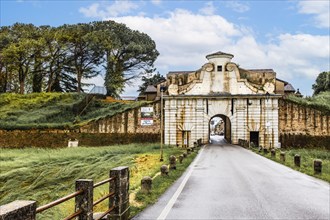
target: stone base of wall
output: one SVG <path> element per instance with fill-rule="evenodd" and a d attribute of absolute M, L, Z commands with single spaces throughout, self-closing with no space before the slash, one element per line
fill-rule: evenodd
<path fill-rule="evenodd" d="M 0 131 L 0 147 L 7 148 L 42 147 L 40 148 L 56 148 L 67 147 L 69 139 L 77 139 L 79 142 L 79 146 L 104 146 L 118 144 L 141 143 L 152 142 L 156 142 L 160 141 L 160 134 L 140 133 L 97 133 L 86 133 L 66 132 L 31 130 L 24 131 L 18 130 L 13 131 Z"/>
<path fill-rule="evenodd" d="M 298 148 L 324 148 L 328 150 L 330 150 L 330 136 L 319 136 L 303 135 L 299 135 L 282 133 L 281 135 L 280 133 L 280 139 L 281 147 L 285 148 L 289 148 L 293 147 Z"/>

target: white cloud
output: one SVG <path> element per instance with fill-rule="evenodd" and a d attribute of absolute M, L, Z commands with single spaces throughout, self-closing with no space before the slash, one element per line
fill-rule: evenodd
<path fill-rule="evenodd" d="M 316 0 L 312 1 L 302 1 L 298 2 L 298 7 L 299 13 L 304 14 L 309 14 L 314 16 L 315 25 L 320 28 L 329 28 L 330 26 L 330 2 L 327 0 Z"/>
<path fill-rule="evenodd" d="M 146 33 L 155 41 L 160 54 L 155 64 L 159 72 L 164 75 L 169 71 L 182 70 L 195 70 L 199 68 L 206 62 L 205 55 L 213 52 L 220 51 L 227 52 L 235 55 L 233 62 L 240 64 L 240 67 L 248 69 L 257 68 L 272 68 L 277 72 L 277 76 L 282 79 L 294 82 L 298 80 L 306 80 L 305 84 L 306 88 L 299 88 L 306 94 L 311 92 L 310 88 L 316 77 L 320 72 L 329 70 L 330 48 L 329 36 L 314 35 L 308 34 L 294 34 L 288 33 L 274 36 L 272 41 L 264 44 L 259 42 L 255 36 L 251 28 L 234 24 L 219 15 L 207 15 L 180 9 L 177 9 L 168 13 L 164 16 L 147 17 L 142 15 L 130 16 L 112 17 L 106 18 L 125 24 L 132 29 L 138 30 Z M 132 95 L 137 88 L 131 87 L 127 87 L 125 94 Z"/>
<path fill-rule="evenodd" d="M 216 9 L 216 8 L 213 4 L 213 2 L 207 2 L 204 7 L 199 10 L 200 13 L 206 15 L 213 15 L 215 13 Z"/>
<path fill-rule="evenodd" d="M 146 33 L 153 39 L 156 41 L 157 47 L 161 55 L 159 57 L 156 64 L 164 67 L 169 66 L 181 68 L 188 68 L 193 63 L 192 69 L 199 67 L 202 63 L 206 54 L 216 51 L 231 43 L 231 39 L 241 35 L 241 31 L 232 24 L 222 17 L 217 15 L 207 16 L 192 13 L 188 11 L 180 9 L 178 9 L 173 12 L 169 13 L 168 17 L 157 17 L 151 18 L 147 17 L 131 16 L 112 18 L 111 19 L 125 24 L 132 29 L 137 29 Z"/>
<path fill-rule="evenodd" d="M 250 7 L 248 5 L 241 2 L 235 1 L 228 1 L 227 0 L 226 7 L 230 8 L 235 11 L 241 13 L 245 12 L 250 10 Z"/>
<path fill-rule="evenodd" d="M 163 2 L 160 0 L 151 0 L 151 3 L 155 5 L 159 5 Z"/>
<path fill-rule="evenodd" d="M 83 16 L 90 17 L 102 17 L 104 16 L 103 12 L 99 11 L 99 5 L 100 7 L 99 3 L 93 3 L 93 4 L 88 7 L 89 8 L 83 8 L 85 7 L 80 8 L 79 11 L 81 13 L 85 15 Z"/>
<path fill-rule="evenodd" d="M 135 3 L 131 1 L 123 0 L 117 0 L 112 3 L 112 4 L 108 5 L 108 4 L 104 2 L 98 3 L 94 3 L 88 7 L 86 7 L 88 8 L 82 7 L 78 10 L 87 17 L 100 18 L 102 18 L 112 16 L 114 17 L 127 14 L 131 12 L 139 7 L 138 4 Z"/>

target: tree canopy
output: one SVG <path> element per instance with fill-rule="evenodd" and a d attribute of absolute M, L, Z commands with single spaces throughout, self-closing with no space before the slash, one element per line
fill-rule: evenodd
<path fill-rule="evenodd" d="M 322 92 L 326 91 L 330 91 L 330 74 L 329 70 L 328 72 L 323 71 L 325 72 L 320 73 L 316 79 L 315 84 L 312 85 L 312 89 L 314 90 L 314 94 L 312 95 L 316 95 Z"/>
<path fill-rule="evenodd" d="M 134 79 L 143 75 L 155 71 L 153 64 L 159 54 L 156 48 L 155 42 L 147 35 L 138 31 L 132 30 L 125 25 L 117 23 L 113 21 L 97 21 L 99 22 L 84 23 L 69 25 L 63 25 L 59 27 L 41 26 L 37 27 L 32 24 L 27 24 L 17 23 L 11 26 L 1 26 L 0 31 L 0 93 L 9 91 L 23 94 L 31 92 L 48 92 L 55 91 L 62 92 L 83 91 L 83 79 L 92 78 L 103 72 L 107 94 L 117 98 L 123 90 L 126 84 L 129 83 Z"/>
<path fill-rule="evenodd" d="M 140 85 L 138 90 L 137 91 L 142 93 L 145 92 L 146 88 L 150 85 L 155 85 L 161 82 L 166 80 L 164 76 L 163 76 L 159 73 L 156 74 L 151 77 L 142 76 L 142 82 L 144 82 Z"/>

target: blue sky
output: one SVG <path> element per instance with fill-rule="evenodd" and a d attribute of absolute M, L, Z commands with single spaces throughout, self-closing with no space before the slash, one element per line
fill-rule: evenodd
<path fill-rule="evenodd" d="M 220 51 L 231 53 L 235 56 L 233 60 L 243 68 L 273 68 L 277 73 L 277 77 L 290 82 L 305 95 L 312 95 L 311 87 L 319 72 L 330 70 L 329 14 L 330 8 L 329 1 L 325 0 L 295 1 L 263 1 L 259 0 L 251 1 L 176 1 L 172 0 L 98 1 L 81 1 L 77 0 L 67 1 L 39 1 L 17 0 L 1 0 L 0 22 L 1 26 L 11 25 L 16 22 L 31 23 L 35 25 L 45 25 L 58 26 L 63 24 L 85 22 L 109 19 L 124 23 L 130 28 L 139 30 L 148 34 L 155 40 L 160 55 L 155 64 L 158 71 L 165 75 L 168 71 L 181 70 L 196 70 L 206 62 L 205 55 L 213 52 Z M 135 95 L 137 87 L 131 86 L 126 89 L 125 95 Z M 102 85 L 102 75 L 92 80 L 95 84 Z M 139 81 L 133 84 L 138 85 Z"/>

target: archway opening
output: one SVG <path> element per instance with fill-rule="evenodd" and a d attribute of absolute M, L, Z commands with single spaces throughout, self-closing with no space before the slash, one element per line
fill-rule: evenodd
<path fill-rule="evenodd" d="M 225 143 L 223 142 L 231 143 L 231 124 L 230 120 L 227 116 L 219 114 L 212 117 L 209 122 L 209 142 L 212 143 Z"/>

